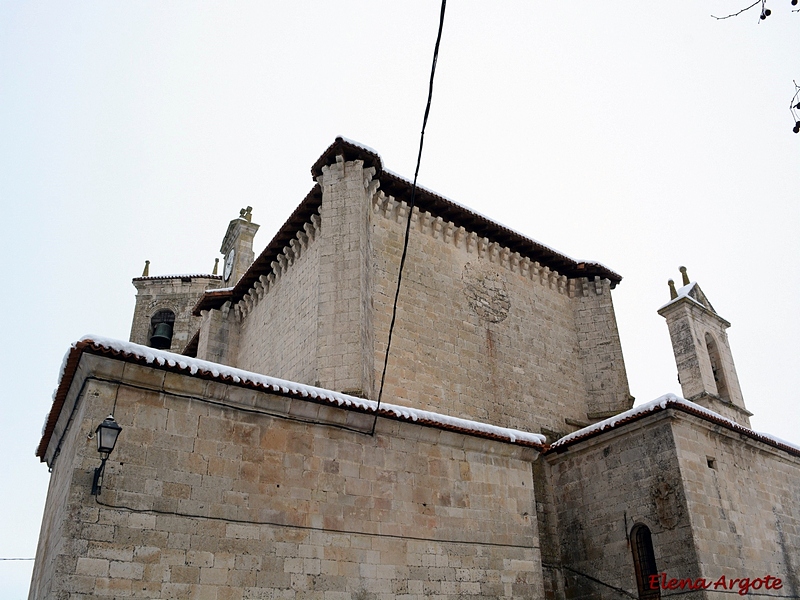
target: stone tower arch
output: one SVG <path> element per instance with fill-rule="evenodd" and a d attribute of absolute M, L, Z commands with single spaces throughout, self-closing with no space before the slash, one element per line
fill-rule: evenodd
<path fill-rule="evenodd" d="M 724 401 L 730 403 L 731 401 L 727 385 L 726 377 L 721 354 L 720 355 L 719 346 L 714 337 L 710 332 L 706 332 L 704 338 L 705 344 L 709 359 L 716 388 L 717 395 Z"/>

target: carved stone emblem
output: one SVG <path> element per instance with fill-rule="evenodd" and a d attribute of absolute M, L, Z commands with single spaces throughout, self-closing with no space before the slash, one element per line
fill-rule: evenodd
<path fill-rule="evenodd" d="M 510 299 L 505 282 L 501 274 L 490 267 L 486 266 L 467 263 L 464 268 L 462 275 L 465 295 L 466 295 L 471 309 L 484 321 L 498 324 L 507 318 L 510 307 Z"/>
<path fill-rule="evenodd" d="M 652 490 L 652 497 L 660 524 L 667 529 L 673 529 L 679 522 L 683 512 L 677 492 L 672 484 L 668 482 L 660 475 Z"/>

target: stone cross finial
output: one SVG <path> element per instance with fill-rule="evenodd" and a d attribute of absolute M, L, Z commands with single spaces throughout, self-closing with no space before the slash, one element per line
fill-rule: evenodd
<path fill-rule="evenodd" d="M 251 222 L 252 218 L 252 208 L 251 206 L 247 206 L 247 207 L 240 210 L 240 213 L 239 218 L 243 219 L 249 222 Z"/>
<path fill-rule="evenodd" d="M 679 269 L 682 275 L 683 286 L 684 285 L 685 286 L 690 284 L 690 280 L 688 276 L 686 267 L 682 265 Z"/>
<path fill-rule="evenodd" d="M 668 284 L 670 291 L 670 298 L 671 300 L 676 299 L 678 295 L 675 286 L 674 280 L 670 279 L 668 280 Z"/>
<path fill-rule="evenodd" d="M 218 273 L 219 258 L 215 258 L 215 261 L 212 273 L 213 275 L 217 275 Z"/>
<path fill-rule="evenodd" d="M 149 276 L 149 269 L 150 261 L 146 259 L 144 268 L 142 273 L 142 277 L 146 277 Z"/>

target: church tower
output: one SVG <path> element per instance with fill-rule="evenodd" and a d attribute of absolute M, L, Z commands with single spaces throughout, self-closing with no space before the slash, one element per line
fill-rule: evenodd
<path fill-rule="evenodd" d="M 252 207 L 240 209 L 239 217 L 230 222 L 220 250 L 224 257 L 221 276 L 217 274 L 218 265 L 216 260 L 212 274 L 150 275 L 150 262 L 146 261 L 143 275 L 132 280 L 137 290 L 136 303 L 130 337 L 131 342 L 192 356 L 196 356 L 201 318 L 192 314 L 194 307 L 207 291 L 234 286 L 250 266 L 254 260 L 253 239 L 260 226 L 252 222 Z"/>
<path fill-rule="evenodd" d="M 222 280 L 215 272 L 211 274 L 186 274 L 153 276 L 149 275 L 149 261 L 146 261 L 145 269 L 141 277 L 134 278 L 132 282 L 137 291 L 135 308 L 129 340 L 135 343 L 183 354 L 191 343 L 200 321 L 191 314 L 194 306 L 207 290 L 219 288 Z"/>
<path fill-rule="evenodd" d="M 746 427 L 750 427 L 749 417 L 753 415 L 745 407 L 726 331 L 730 323 L 719 316 L 697 283 L 690 281 L 685 267 L 680 267 L 683 286 L 677 291 L 673 280 L 669 280 L 671 300 L 657 311 L 666 319 L 671 339 L 683 395 L 686 399 L 708 408 Z"/>
<path fill-rule="evenodd" d="M 230 222 L 222 243 L 220 251 L 224 256 L 223 270 L 222 274 L 223 282 L 223 287 L 233 287 L 252 264 L 255 257 L 253 249 L 253 243 L 254 237 L 260 226 L 252 222 L 252 207 L 248 206 L 240 211 L 240 216 Z"/>

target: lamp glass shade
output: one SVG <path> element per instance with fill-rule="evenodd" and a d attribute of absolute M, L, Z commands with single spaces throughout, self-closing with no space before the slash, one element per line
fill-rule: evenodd
<path fill-rule="evenodd" d="M 103 453 L 108 453 L 112 452 L 115 446 L 118 436 L 122 429 L 115 421 L 113 416 L 109 415 L 96 429 L 96 435 L 98 448 L 98 452 Z"/>

